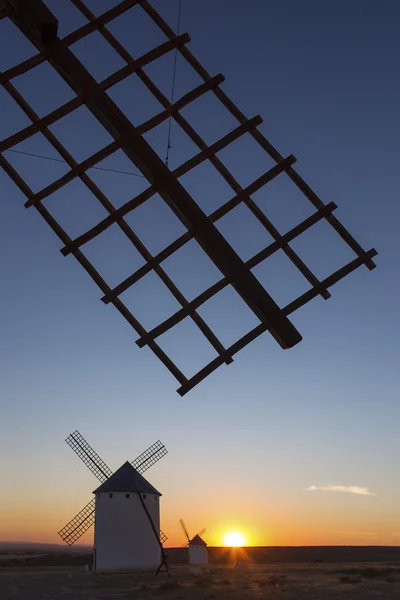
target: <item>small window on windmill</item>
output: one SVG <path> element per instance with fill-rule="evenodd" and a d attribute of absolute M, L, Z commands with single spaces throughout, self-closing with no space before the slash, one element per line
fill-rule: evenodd
<path fill-rule="evenodd" d="M 126 493 L 125 496 L 126 499 L 129 499 L 130 498 L 130 494 L 128 493 Z"/>
<path fill-rule="evenodd" d="M 142 496 L 143 499 L 146 499 L 147 497 L 146 493 L 145 495 L 144 493 Z"/>
<path fill-rule="evenodd" d="M 113 497 L 113 493 L 109 493 L 109 498 L 111 499 Z"/>

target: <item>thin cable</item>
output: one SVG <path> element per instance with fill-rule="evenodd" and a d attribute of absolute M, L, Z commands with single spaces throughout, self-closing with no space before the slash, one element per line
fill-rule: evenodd
<path fill-rule="evenodd" d="M 176 47 L 174 57 L 174 62 L 172 83 L 171 98 L 170 103 L 173 104 L 174 100 L 175 89 L 176 77 L 177 63 L 178 49 Z M 171 139 L 172 119 L 172 115 L 169 119 L 167 148 L 165 164 L 168 166 L 169 158 L 169 151 L 171 148 Z M 182 0 L 179 0 L 177 27 L 176 35 L 179 35 L 180 31 L 181 14 L 182 6 Z"/>
<path fill-rule="evenodd" d="M 10 152 L 18 154 L 42 159 L 67 164 L 65 160 L 57 158 L 45 156 L 33 153 L 11 149 L 6 150 L 6 152 Z M 101 167 L 92 166 L 91 169 L 93 169 L 121 174 L 129 175 L 137 177 L 144 177 L 142 174 L 113 169 Z"/>

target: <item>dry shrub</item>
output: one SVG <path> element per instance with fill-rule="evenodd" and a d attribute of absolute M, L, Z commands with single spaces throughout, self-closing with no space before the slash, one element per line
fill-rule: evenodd
<path fill-rule="evenodd" d="M 382 578 L 391 574 L 395 571 L 394 570 L 390 568 L 381 568 L 367 567 L 369 568 L 361 569 L 359 572 L 360 575 L 365 578 Z"/>
<path fill-rule="evenodd" d="M 177 581 L 173 580 L 167 580 L 167 581 L 160 583 L 158 587 L 158 591 L 162 593 L 162 592 L 166 592 L 172 590 L 178 589 L 182 587 L 181 583 Z"/>
<path fill-rule="evenodd" d="M 356 584 L 361 582 L 361 579 L 356 577 L 346 576 L 341 576 L 339 580 L 341 583 Z"/>
<path fill-rule="evenodd" d="M 266 581 L 266 583 L 269 585 L 279 585 L 280 581 L 280 578 L 276 576 L 270 575 Z"/>
<path fill-rule="evenodd" d="M 211 586 L 214 582 L 211 578 L 196 578 L 194 581 L 195 585 L 201 587 L 207 587 Z"/>
<path fill-rule="evenodd" d="M 366 579 L 385 579 L 393 577 L 393 575 L 399 574 L 400 570 L 392 567 L 374 567 L 356 568 L 352 568 L 342 569 L 334 572 L 337 573 L 341 573 L 346 576 L 355 577 Z"/>
<path fill-rule="evenodd" d="M 148 585 L 144 584 L 139 584 L 133 588 L 135 589 L 133 590 L 141 592 L 142 591 L 146 591 L 150 589 Z"/>

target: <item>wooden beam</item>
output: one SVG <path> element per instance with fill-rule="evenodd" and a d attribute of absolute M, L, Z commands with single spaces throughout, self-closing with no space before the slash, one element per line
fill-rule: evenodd
<path fill-rule="evenodd" d="M 178 238 L 166 248 L 165 248 L 150 261 L 141 267 L 134 273 L 114 288 L 109 296 L 102 298 L 107 305 L 111 298 L 117 296 L 125 291 L 164 260 L 165 260 L 194 237 L 194 231 L 190 230 Z M 240 203 L 248 198 L 248 194 L 253 193 L 284 171 L 287 167 L 295 161 L 295 157 L 291 155 L 285 159 L 280 164 L 273 167 L 244 190 L 210 214 L 209 218 L 213 223 L 226 214 Z M 184 164 L 173 172 L 182 174 L 181 170 Z M 191 160 L 197 160 L 194 156 Z M 216 145 L 220 144 L 217 141 Z M 205 153 L 200 153 L 199 156 Z"/>
<path fill-rule="evenodd" d="M 146 53 L 125 67 L 120 69 L 108 77 L 99 84 L 102 89 L 105 90 L 122 81 L 134 73 L 177 47 L 181 44 L 186 43 L 191 39 L 187 34 L 183 34 L 165 43 Z M 33 124 L 8 137 L 0 142 L 0 152 L 4 151 L 34 135 L 42 129 L 51 125 L 67 115 L 84 104 L 84 98 L 76 97 L 64 104 Z M 204 92 L 204 90 L 212 89 L 215 84 L 215 78 L 211 78 L 210 82 L 204 83 L 184 97 L 180 99 L 178 106 L 182 105 L 184 106 Z M 149 119 L 146 131 L 150 129 L 165 120 L 169 115 L 164 116 L 164 111 L 154 118 L 154 125 Z M 0 73 L 0 84 L 4 84 L 10 80 L 9 72 Z M 217 76 L 218 79 L 223 76 Z M 158 122 L 155 121 L 158 116 Z"/>
<path fill-rule="evenodd" d="M 319 284 L 320 289 L 325 289 L 330 287 L 349 274 L 357 268 L 373 258 L 378 252 L 374 249 L 373 249 L 358 257 L 334 273 Z M 224 363 L 224 356 L 218 356 L 212 361 L 192 377 L 177 390 L 180 395 L 184 395 Z M 268 329 L 265 324 L 260 324 L 227 349 L 227 355 L 233 356 L 247 345 L 253 341 Z M 320 290 L 313 288 L 288 305 L 283 309 L 286 314 L 290 314 L 308 302 L 313 298 L 319 295 Z"/>
<path fill-rule="evenodd" d="M 237 292 L 261 321 L 268 324 L 269 329 L 282 348 L 289 348 L 300 342 L 302 338 L 300 334 L 290 321 L 283 314 L 279 307 L 254 276 L 246 267 L 240 258 L 150 146 L 142 137 L 113 101 L 108 97 L 95 80 L 65 44 L 55 35 L 51 40 L 42 38 L 37 20 L 27 23 L 26 16 L 22 17 L 24 6 L 29 5 L 40 12 L 41 0 L 20 0 L 19 9 L 11 11 L 10 18 L 40 51 L 46 53 L 49 62 L 77 94 L 84 97 L 88 108 L 115 140 L 120 140 L 122 150 L 150 182 L 157 185 L 159 194 L 185 226 L 196 231 L 195 237 L 199 244 L 224 275 L 229 278 Z"/>
<path fill-rule="evenodd" d="M 222 162 L 216 154 L 210 156 L 210 162 L 236 194 L 242 193 L 243 188 Z M 320 282 L 291 247 L 287 246 L 282 250 L 312 286 Z M 178 111 L 172 114 L 175 121 L 196 145 L 201 150 L 207 150 L 207 145 L 201 137 Z M 275 240 L 279 239 L 279 233 L 273 225 L 259 209 L 255 203 L 249 198 L 243 200 L 245 204 L 262 225 Z M 100 27 L 99 32 L 128 65 L 135 61 L 130 54 L 110 32 L 104 27 Z M 169 101 L 155 85 L 143 70 L 138 70 L 137 75 L 153 95 L 167 110 L 170 106 Z M 171 39 L 175 35 L 159 14 L 151 7 L 149 15 L 162 30 L 165 35 Z M 90 21 L 96 18 L 81 0 L 74 0 L 75 5 Z M 206 83 L 210 81 L 210 75 L 200 66 L 200 75 Z M 191 55 L 190 51 L 185 47 L 178 49 L 183 56 Z M 321 295 L 325 300 L 331 296 L 327 290 L 322 290 Z M 219 99 L 218 85 L 211 89 Z M 253 128 L 249 133 L 254 137 L 259 129 Z M 144 0 L 140 5 L 147 12 L 147 2 Z M 281 164 L 284 159 L 282 158 L 277 162 Z M 246 123 L 245 119 L 241 123 Z"/>
<path fill-rule="evenodd" d="M 364 256 L 366 261 L 365 263 L 368 269 L 372 271 L 376 266 L 374 262 L 350 233 L 334 215 L 328 215 L 327 221 L 358 256 Z M 322 201 L 294 169 L 290 168 L 286 173 L 314 206 L 317 210 L 324 206 Z M 148 0 L 144 0 L 139 4 L 148 15 L 159 27 L 168 38 L 175 35 L 173 31 L 162 17 L 151 5 Z M 246 120 L 245 116 L 240 110 L 221 88 L 217 88 L 213 92 L 221 102 L 239 122 Z M 283 157 L 264 136 L 260 131 L 256 129 L 250 134 L 267 153 L 277 162 L 281 161 Z M 185 47 L 179 51 L 182 55 L 198 74 L 207 82 L 210 76 L 206 70 L 188 49 Z"/>
<path fill-rule="evenodd" d="M 229 282 L 226 278 L 222 278 L 203 292 L 189 303 L 187 307 L 178 311 L 170 317 L 152 329 L 144 336 L 136 341 L 138 346 L 142 347 L 155 339 L 176 325 L 199 308 L 204 303 L 228 286 Z M 246 264 L 249 268 L 253 268 L 271 256 L 280 249 L 283 249 L 291 241 L 331 213 L 337 206 L 332 202 L 306 219 L 301 223 L 282 236 L 280 240 L 274 242 L 247 261 Z M 112 301 L 116 296 L 113 289 L 110 294 L 101 300 Z"/>
<path fill-rule="evenodd" d="M 101 290 L 103 294 L 107 294 L 110 290 L 108 285 L 79 249 L 73 254 L 77 260 Z M 187 380 L 187 378 L 159 346 L 156 342 L 148 346 L 178 381 L 183 385 Z M 0 165 L 17 186 L 28 199 L 34 193 L 6 159 L 0 153 Z M 39 203 L 35 208 L 65 245 L 71 240 L 68 235 L 43 205 Z M 119 298 L 113 300 L 113 305 L 135 330 L 140 335 L 144 335 L 147 331 L 132 314 Z"/>

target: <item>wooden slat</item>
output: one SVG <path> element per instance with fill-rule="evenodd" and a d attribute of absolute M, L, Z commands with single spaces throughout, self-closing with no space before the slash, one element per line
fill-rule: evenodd
<path fill-rule="evenodd" d="M 330 287 L 359 267 L 377 255 L 377 251 L 373 249 L 358 257 L 319 283 L 319 289 L 313 288 L 285 307 L 283 311 L 288 315 L 292 313 L 299 308 L 320 294 L 320 289 L 326 289 Z M 198 372 L 177 390 L 180 395 L 184 395 L 224 363 L 224 356 L 218 356 L 206 366 Z M 265 324 L 260 324 L 227 349 L 227 355 L 233 356 L 247 345 L 253 341 L 263 333 L 269 329 Z"/>
<path fill-rule="evenodd" d="M 73 254 L 77 260 L 99 287 L 103 294 L 107 293 L 110 289 L 98 272 L 85 257 L 79 249 Z M 185 383 L 187 379 L 180 370 L 157 344 L 148 345 L 159 359 L 181 384 Z M 0 164 L 5 171 L 24 194 L 28 198 L 34 193 L 2 155 L 0 155 Z M 42 204 L 37 204 L 36 208 L 41 215 L 64 244 L 67 244 L 70 238 L 57 222 Z M 143 335 L 147 332 L 143 327 L 120 300 L 116 299 L 113 304 L 122 315 L 135 330 L 139 335 Z"/>
<path fill-rule="evenodd" d="M 291 247 L 285 247 L 284 251 L 286 255 L 300 271 L 310 284 L 315 285 L 318 283 L 318 279 L 305 264 Z M 210 157 L 210 161 L 220 174 L 237 195 L 243 190 L 239 183 L 223 164 L 217 156 L 214 155 Z M 173 117 L 177 123 L 183 130 L 202 151 L 208 147 L 200 136 L 189 124 L 180 113 L 174 113 Z M 279 239 L 279 233 L 250 199 L 244 203 L 266 229 L 275 239 Z M 106 28 L 104 28 L 99 31 L 104 37 L 128 64 L 134 59 Z M 137 73 L 144 83 L 162 105 L 164 105 L 167 109 L 170 104 L 168 100 L 152 82 L 143 71 L 138 71 Z M 86 6 L 83 14 L 88 18 L 94 18 Z M 328 290 L 323 290 L 321 294 L 324 299 L 328 299 L 330 296 Z M 173 31 L 169 29 L 164 31 L 167 37 L 174 35 Z M 77 0 L 77 7 L 83 4 L 81 0 Z"/>
<path fill-rule="evenodd" d="M 108 77 L 108 86 L 111 87 L 134 73 L 139 69 L 140 69 L 168 53 L 172 50 L 176 49 L 189 42 L 190 42 L 190 36 L 186 33 L 175 37 L 174 39 L 161 45 L 150 51 L 146 54 L 145 58 L 134 60 Z"/>
<path fill-rule="evenodd" d="M 207 147 L 202 151 L 190 159 L 189 159 L 174 171 L 175 177 L 180 177 L 188 172 L 206 160 L 215 157 L 216 154 L 243 135 L 249 132 L 262 123 L 262 119 L 258 114 L 257 116 L 247 121 L 224 136 L 218 141 Z"/>
<path fill-rule="evenodd" d="M 158 337 L 176 325 L 211 298 L 228 286 L 229 282 L 226 278 L 222 278 L 203 292 L 196 298 L 192 300 L 186 308 L 180 310 L 151 330 L 144 336 L 136 341 L 138 346 L 142 347 Z M 332 202 L 306 219 L 301 223 L 282 236 L 280 240 L 274 242 L 245 262 L 247 268 L 253 268 L 271 256 L 301 234 L 331 213 L 337 206 Z M 107 298 L 111 301 L 115 297 L 112 290 Z"/>
<path fill-rule="evenodd" d="M 61 249 L 62 254 L 66 256 L 75 249 L 80 247 L 94 238 L 118 221 L 130 212 L 140 206 L 159 190 L 156 186 L 152 186 L 116 210 L 109 216 L 104 219 L 89 230 L 71 242 L 71 244 Z M 172 172 L 175 176 L 180 177 L 187 173 L 190 169 L 211 157 L 213 153 L 221 150 L 235 139 L 247 132 L 259 121 L 260 117 L 255 117 L 222 138 L 217 142 L 184 163 Z M 193 232 L 187 239 L 187 241 L 193 237 Z"/>
<path fill-rule="evenodd" d="M 55 192 L 83 173 L 103 160 L 118 150 L 121 145 L 115 141 L 103 148 L 81 163 L 77 165 L 60 178 L 56 180 L 29 199 L 25 203 L 26 208 L 37 205 L 41 201 Z"/>
<path fill-rule="evenodd" d="M 93 22 L 83 26 L 64 39 L 70 44 L 87 34 L 93 27 L 98 28 L 110 43 L 116 42 L 115 38 L 103 27 L 105 23 L 132 7 L 131 1 L 121 3 L 117 6 L 96 18 L 83 3 L 78 0 L 74 4 Z M 330 215 L 327 220 L 349 246 L 358 254 L 364 250 L 334 215 Z M 322 201 L 293 169 L 288 169 L 288 175 L 316 208 L 323 206 Z M 141 0 L 140 4 L 147 13 L 170 39 L 175 36 L 174 32 L 146 0 Z M 247 118 L 220 88 L 215 88 L 214 92 L 228 110 L 241 122 Z M 282 155 L 270 144 L 258 129 L 251 133 L 254 138 L 268 153 L 272 158 L 278 162 L 282 160 Z M 205 81 L 209 80 L 210 76 L 189 50 L 184 47 L 181 52 L 188 62 Z M 14 68 L 19 70 L 14 72 L 8 71 L 6 75 L 11 78 L 31 68 L 44 60 L 43 56 L 39 55 Z M 372 260 L 366 265 L 370 270 L 376 267 Z M 148 79 L 147 83 L 151 88 L 153 84 Z M 119 44 L 119 52 L 123 46 Z M 97 26 L 92 25 L 96 20 Z M 139 3 L 132 0 L 134 4 Z"/>
<path fill-rule="evenodd" d="M 237 195 L 228 201 L 211 214 L 213 222 L 221 218 L 242 202 L 248 204 L 250 200 L 250 196 L 258 191 L 280 174 L 287 170 L 290 166 L 296 162 L 296 158 L 292 155 L 290 155 L 273 167 L 248 186 L 240 191 Z M 279 233 L 277 237 L 281 237 Z"/>
<path fill-rule="evenodd" d="M 370 269 L 376 267 L 372 260 L 372 257 L 376 255 L 376 251 L 372 250 L 366 254 L 361 247 L 348 232 L 333 215 L 327 213 L 326 217 L 328 221 L 338 232 L 341 236 L 355 252 L 362 252 L 359 256 L 360 265 L 364 262 Z M 294 305 L 294 303 L 290 303 L 295 307 L 291 311 L 286 314 L 288 314 L 300 306 L 307 302 L 313 297 L 319 293 L 324 293 L 324 284 L 329 283 L 329 286 L 332 285 L 341 278 L 345 276 L 353 270 L 359 266 L 358 263 L 354 268 L 354 263 L 357 262 L 357 259 L 351 263 L 331 276 L 322 282 L 316 280 L 315 284 L 311 290 L 301 297 L 294 302 L 300 302 L 300 304 Z M 216 95 L 224 104 L 228 107 L 225 103 L 225 98 L 227 103 L 230 107 L 232 113 L 238 119 L 241 124 L 247 122 L 244 116 L 218 86 L 212 87 L 209 88 L 212 89 Z M 262 135 L 256 128 L 250 133 L 270 155 L 277 161 L 276 155 L 280 160 L 284 160 Z M 305 183 L 302 179 L 298 176 L 300 180 L 301 184 L 295 182 L 298 186 L 305 194 L 308 198 L 312 201 L 308 194 L 314 197 L 314 201 L 318 201 L 320 203 L 320 207 L 321 211 L 329 207 L 324 207 L 323 203 Z M 221 172 L 222 171 L 227 181 L 230 180 L 230 184 L 234 190 L 234 186 L 238 185 L 229 172 L 225 168 L 222 163 L 218 164 L 218 160 L 214 163 L 213 163 L 216 168 Z M 139 75 L 153 93 L 157 92 L 154 94 L 157 98 L 157 94 L 160 95 L 159 91 L 154 85 L 147 77 L 144 73 L 139 71 L 138 75 Z M 109 33 L 104 27 L 103 23 L 98 23 L 97 27 L 103 34 L 110 35 L 111 39 L 110 43 L 112 43 L 113 47 L 118 47 L 118 43 Z M 199 375 L 198 373 L 195 377 L 190 380 L 185 380 L 182 386 L 181 390 L 185 389 L 186 391 L 184 393 L 193 387 L 192 383 Z M 173 109 L 167 100 L 167 104 L 164 104 L 165 109 L 162 114 L 166 114 L 170 110 L 172 115 L 177 121 L 181 116 L 178 112 L 175 116 L 173 113 Z M 205 84 L 210 85 L 211 78 L 208 74 L 198 62 L 198 66 L 203 72 L 203 77 Z M 151 11 L 155 10 L 148 4 L 147 0 L 140 0 L 134 3 L 142 3 L 147 13 L 147 8 L 150 7 Z M 189 51 L 184 48 L 181 54 L 187 58 L 188 55 L 192 56 Z M 231 360 L 231 357 L 234 352 L 228 352 L 231 350 L 229 349 L 225 351 L 227 359 Z M 82 3 L 81 0 L 72 0 L 76 6 L 83 5 L 83 1 Z M 82 167 L 82 165 L 76 165 L 76 171 L 77 175 L 81 177 L 83 173 L 78 173 L 79 167 Z M 27 197 L 32 198 L 33 193 L 28 188 L 27 193 Z M 200 373 L 203 373 L 207 368 L 216 361 L 213 361 L 203 369 Z M 199 143 L 203 144 L 205 143 L 197 136 L 197 140 L 195 143 Z M 332 280 L 339 272 L 341 270 L 341 274 L 338 279 Z M 270 245 L 270 249 L 274 244 L 279 244 L 279 240 L 276 238 L 274 243 Z M 236 351 L 237 344 L 241 342 L 240 340 L 230 348 L 235 348 L 235 353 Z M 292 171 L 297 175 L 289 165 L 288 172 L 292 173 Z M 206 146 L 204 145 L 203 148 L 203 152 L 199 153 L 201 154 L 206 152 Z M 264 214 L 260 211 L 261 214 L 259 215 L 261 219 L 264 217 L 266 218 Z M 285 236 L 279 236 L 278 232 L 277 234 L 282 242 Z M 160 18 L 162 23 L 164 22 L 159 15 L 157 15 L 158 23 Z M 300 266 L 299 270 L 306 268 L 304 264 Z M 224 353 L 221 353 L 217 360 L 220 360 Z M 339 226 L 335 226 L 331 223 L 335 223 L 336 220 Z M 275 155 L 271 154 L 271 150 L 277 154 Z M 39 207 L 41 210 L 43 207 L 39 205 L 38 209 L 40 213 Z M 236 194 L 239 195 L 240 191 L 236 190 Z M 187 310 L 187 306 L 186 306 L 181 310 Z M 304 184 L 304 189 L 300 186 Z M 314 294 L 310 298 L 310 293 Z M 261 326 L 266 326 L 262 322 Z M 120 4 L 126 4 L 124 1 Z M 266 252 L 268 249 L 266 249 L 262 252 Z M 192 57 L 195 62 L 197 60 Z M 265 140 L 261 144 L 261 140 Z M 204 378 L 202 375 L 200 380 Z M 253 202 L 250 197 L 250 202 Z M 167 33 L 168 37 L 171 36 Z M 344 238 L 348 235 L 347 239 Z M 248 263 L 245 264 L 249 267 Z M 169 115 L 164 118 L 168 118 Z M 295 181 L 292 176 L 292 180 Z M 285 244 L 285 248 L 288 246 Z M 117 6 L 113 8 L 118 8 Z M 195 131 L 194 134 L 197 135 Z M 22 181 L 20 180 L 20 185 Z M 194 385 L 198 382 L 196 381 Z M 104 295 L 107 297 L 107 294 Z M 180 124 L 182 125 L 182 121 Z M 160 28 L 163 29 L 163 27 Z M 93 157 L 90 158 L 93 159 Z M 254 204 L 253 209 L 255 205 Z M 334 219 L 334 221 L 331 220 Z M 214 368 L 211 369 L 214 370 Z"/>
<path fill-rule="evenodd" d="M 367 255 L 361 246 L 334 215 L 330 215 L 326 218 L 329 223 L 352 249 L 357 255 L 366 257 Z M 287 170 L 288 175 L 314 206 L 317 210 L 324 205 L 320 198 L 313 191 L 293 168 Z M 147 0 L 143 0 L 141 6 L 145 11 L 160 28 L 168 38 L 175 34 L 162 17 L 155 10 Z M 245 116 L 225 93 L 221 88 L 216 88 L 213 92 L 216 96 L 239 122 L 246 119 Z M 262 134 L 259 130 L 254 130 L 251 135 L 269 155 L 277 162 L 281 161 L 283 157 Z M 187 48 L 182 48 L 180 51 L 182 55 L 187 61 L 206 82 L 210 76 L 204 68 Z M 367 257 L 365 265 L 371 270 L 376 266 L 374 262 Z"/>
<path fill-rule="evenodd" d="M 71 168 L 77 170 L 81 179 L 109 213 L 113 213 L 116 209 L 109 200 L 93 182 L 86 173 L 80 171 L 79 166 L 73 158 L 49 129 L 44 129 L 43 134 L 46 138 L 60 154 Z M 146 261 L 151 260 L 152 256 L 133 231 L 123 219 L 117 223 L 123 232 Z M 224 352 L 224 347 L 212 331 L 211 329 L 198 314 L 193 315 L 193 320 L 217 352 Z M 35 121 L 38 117 L 11 83 L 6 83 L 4 87 L 31 120 Z M 188 304 L 187 300 L 161 267 L 156 272 L 168 289 L 179 303 L 184 307 Z M 28 200 L 34 199 L 31 191 Z M 233 360 L 228 359 L 228 364 Z M 28 186 L 25 191 L 27 195 Z"/>
<path fill-rule="evenodd" d="M 10 81 L 14 78 L 21 75 L 44 62 L 45 58 L 43 55 L 39 54 L 32 57 L 13 67 L 12 67 L 0 74 L 0 85 L 2 85 L 6 82 Z"/>
<path fill-rule="evenodd" d="M 143 266 L 113 289 L 110 296 L 103 298 L 104 303 L 108 303 L 110 299 L 122 293 L 144 276 L 152 270 L 159 264 L 183 246 L 195 236 L 193 230 L 190 230 L 182 235 L 166 248 L 156 255 L 153 259 Z M 283 160 L 281 164 L 273 167 L 266 173 L 242 192 L 226 203 L 209 215 L 209 219 L 213 223 L 237 206 L 240 202 L 245 200 L 249 193 L 253 193 L 284 171 L 284 170 L 297 159 L 290 155 L 287 159 Z M 179 167 L 175 172 L 181 171 Z"/>
<path fill-rule="evenodd" d="M 175 115 L 183 108 L 200 97 L 207 92 L 213 89 L 224 82 L 225 78 L 222 74 L 218 74 L 210 79 L 210 80 L 201 84 L 183 96 L 177 101 L 169 105 L 165 110 L 151 118 L 148 122 L 149 128 L 153 128 L 160 124 L 168 118 Z M 139 131 L 143 134 L 142 130 Z"/>
<path fill-rule="evenodd" d="M 97 17 L 91 18 L 89 23 L 81 27 L 77 30 L 67 35 L 63 40 L 68 46 L 80 40 L 87 35 L 101 28 L 100 27 L 105 25 L 129 10 L 136 5 L 141 3 L 142 0 L 125 0 Z M 72 1 L 80 11 L 85 5 L 81 2 L 76 2 Z"/>
<path fill-rule="evenodd" d="M 53 124 L 85 103 L 81 98 L 77 97 L 43 117 L 39 119 L 24 129 L 8 137 L 0 142 L 0 153 L 29 138 Z M 146 133 L 166 120 L 176 112 L 198 98 L 205 93 L 221 83 L 224 79 L 223 75 L 219 74 L 205 83 L 199 85 L 198 87 L 184 95 L 167 109 L 152 117 L 137 127 L 137 131 L 142 134 Z M 110 87 L 109 77 L 99 84 L 105 90 Z"/>
<path fill-rule="evenodd" d="M 196 144 L 200 150 L 205 150 L 207 145 L 198 134 L 190 125 L 179 112 L 174 112 L 172 115 L 174 119 L 182 129 L 192 140 Z M 164 94 L 156 86 L 144 71 L 140 69 L 137 71 L 137 75 L 148 89 L 165 109 L 169 109 L 171 104 Z M 104 27 L 98 30 L 104 38 L 123 59 L 129 64 L 135 60 L 122 44 Z M 231 174 L 217 157 L 212 157 L 210 161 L 236 193 L 240 192 L 239 185 Z M 95 18 L 86 6 L 85 10 L 81 12 L 88 18 Z M 75 3 L 78 8 L 83 4 L 81 1 Z"/>
<path fill-rule="evenodd" d="M 121 207 L 115 210 L 95 226 L 80 236 L 69 242 L 65 247 L 61 249 L 61 253 L 66 256 L 75 250 L 96 237 L 115 223 L 118 223 L 127 214 L 136 208 L 140 207 L 145 202 L 157 193 L 157 186 L 151 186 Z"/>
<path fill-rule="evenodd" d="M 116 6 L 96 17 L 89 11 L 89 18 L 90 22 L 80 27 L 63 38 L 63 41 L 69 46 L 95 31 L 102 28 L 106 24 L 141 2 L 143 0 L 125 0 Z M 0 84 L 10 80 L 30 70 L 45 61 L 47 57 L 42 53 L 40 53 L 9 69 L 0 76 Z M 82 8 L 88 8 L 81 2 L 73 2 L 81 12 L 85 12 Z"/>
<path fill-rule="evenodd" d="M 117 83 L 127 78 L 139 69 L 176 48 L 191 38 L 186 34 L 182 34 L 146 53 L 135 61 L 115 72 L 99 84 L 101 89 L 105 91 Z M 0 142 L 0 152 L 7 150 L 19 143 L 25 140 L 64 117 L 84 104 L 84 98 L 76 97 L 50 113 L 35 123 L 12 135 Z M 158 118 L 160 122 L 150 126 L 148 130 L 165 120 L 170 115 L 164 116 L 165 111 L 152 119 Z M 202 88 L 213 89 L 216 81 L 212 78 L 206 85 L 202 84 Z M 185 98 L 177 102 L 185 104 L 190 101 Z M 191 93 L 197 98 L 197 89 Z M 9 79 L 5 79 L 4 84 Z"/>
<path fill-rule="evenodd" d="M 36 194 L 25 203 L 26 208 L 35 205 L 58 190 L 78 176 L 94 166 L 115 152 L 120 148 L 120 144 L 116 141 L 109 144 L 73 168 L 67 173 L 57 180 L 53 182 Z M 226 137 L 226 142 L 216 142 L 214 150 L 210 149 L 206 152 L 197 155 L 182 165 L 182 172 L 187 172 L 208 158 L 213 152 L 217 152 L 229 143 L 262 121 L 261 117 L 256 117 L 244 125 L 240 126 Z M 69 254 L 67 251 L 64 255 Z M 79 247 L 76 244 L 75 248 Z"/>
<path fill-rule="evenodd" d="M 42 0 L 20 0 L 20 11 L 11 11 L 10 17 L 21 30 L 39 50 L 47 53 L 48 61 L 77 94 L 86 98 L 86 106 L 115 140 L 121 140 L 121 148 L 126 155 L 151 183 L 162 182 L 159 194 L 179 219 L 185 226 L 196 230 L 196 240 L 221 272 L 231 279 L 234 288 L 244 301 L 262 322 L 268 322 L 271 333 L 282 348 L 290 348 L 301 341 L 301 335 L 290 321 L 283 316 L 278 306 L 252 273 L 246 269 L 241 259 L 218 230 L 210 222 L 205 214 L 169 170 L 156 153 L 117 106 L 105 93 L 83 65 L 59 38 L 52 39 L 50 44 L 45 44 L 21 16 L 25 3 L 29 1 L 31 9 L 40 4 Z"/>
<path fill-rule="evenodd" d="M 78 97 L 76 97 L 50 113 L 36 121 L 22 130 L 1 141 L 0 142 L 0 153 L 31 137 L 40 131 L 56 122 L 84 104 L 84 100 Z M 198 98 L 224 81 L 223 75 L 219 74 L 211 79 L 207 82 L 200 85 L 183 96 L 168 108 L 156 115 L 137 127 L 138 132 L 142 134 L 149 131 L 163 122 L 176 112 Z M 102 81 L 99 85 L 105 90 L 109 89 L 111 76 Z"/>

